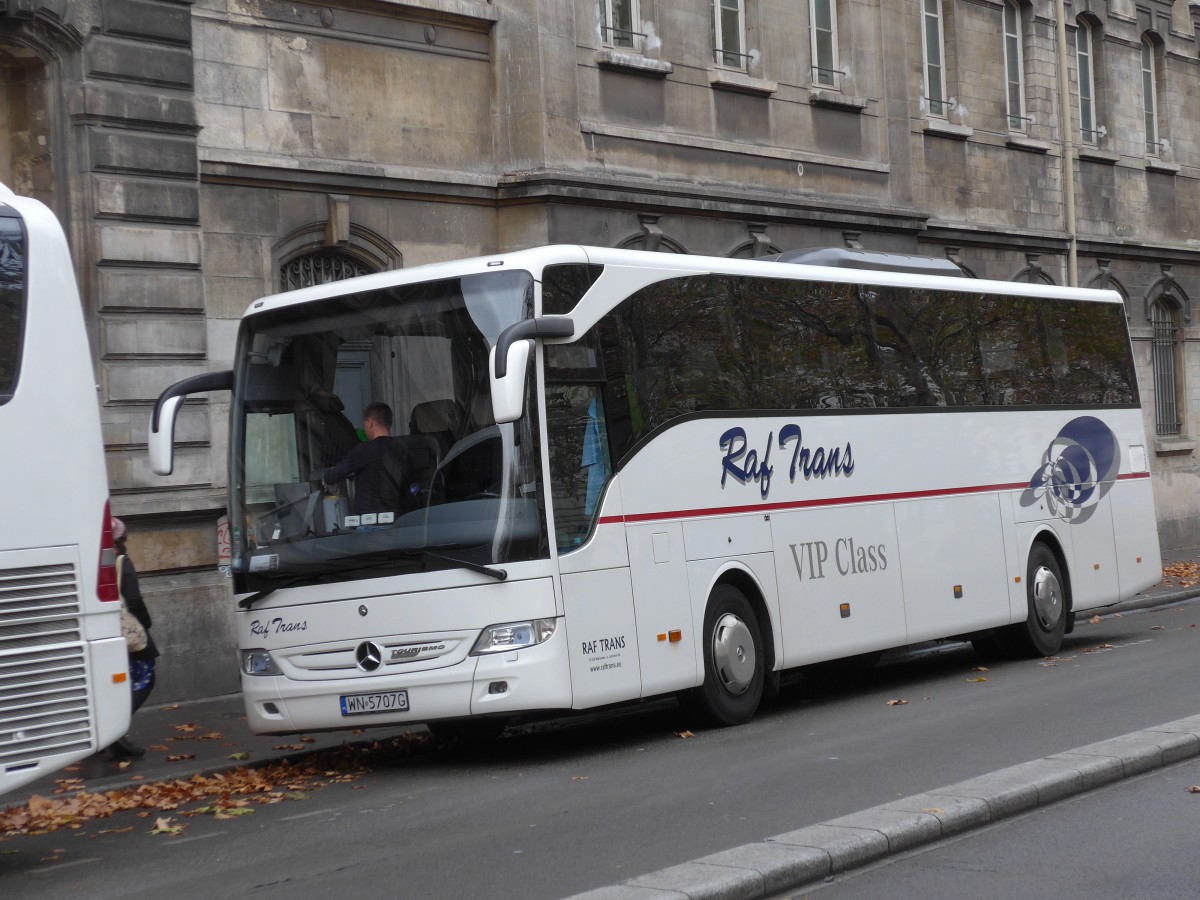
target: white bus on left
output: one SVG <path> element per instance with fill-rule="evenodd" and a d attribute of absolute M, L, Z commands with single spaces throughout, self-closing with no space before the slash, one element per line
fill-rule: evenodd
<path fill-rule="evenodd" d="M 96 384 L 77 286 L 65 236 L 53 214 L 39 201 L 19 197 L 0 185 L 0 471 L 5 472 L 4 511 L 0 518 L 0 793 L 12 791 L 110 744 L 127 731 L 131 713 L 127 650 L 120 628 L 115 558 Z"/>

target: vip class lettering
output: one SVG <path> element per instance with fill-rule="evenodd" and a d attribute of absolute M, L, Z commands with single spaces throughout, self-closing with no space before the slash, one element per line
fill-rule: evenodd
<path fill-rule="evenodd" d="M 284 634 L 307 631 L 307 621 L 293 622 L 286 622 L 280 616 L 269 621 L 253 620 L 250 624 L 250 630 L 253 635 L 263 637 L 273 634 Z"/>
<path fill-rule="evenodd" d="M 852 446 L 849 441 L 842 447 L 812 447 L 805 444 L 800 426 L 793 423 L 780 428 L 778 446 L 781 452 L 790 454 L 788 473 L 792 483 L 801 475 L 805 480 L 841 476 L 849 477 L 854 469 Z M 731 476 L 741 484 L 758 483 L 761 499 L 767 499 L 774 470 L 770 460 L 775 434 L 769 431 L 764 451 L 760 454 L 757 448 L 750 447 L 746 430 L 738 425 L 725 431 L 719 438 L 719 447 L 725 452 L 722 461 L 721 487 L 725 486 L 727 478 Z"/>
<path fill-rule="evenodd" d="M 845 576 L 885 571 L 888 565 L 886 544 L 862 544 L 852 538 L 839 538 L 833 543 L 832 554 L 829 544 L 823 540 L 789 545 L 798 576 L 802 579 L 816 580 L 825 578 L 827 573 L 826 565 L 831 564 L 830 573 L 835 567 L 838 574 Z"/>
<path fill-rule="evenodd" d="M 593 655 L 600 652 L 606 652 L 614 650 L 620 650 L 625 648 L 625 635 L 608 638 L 602 638 L 595 640 L 581 642 L 582 653 L 585 655 Z"/>

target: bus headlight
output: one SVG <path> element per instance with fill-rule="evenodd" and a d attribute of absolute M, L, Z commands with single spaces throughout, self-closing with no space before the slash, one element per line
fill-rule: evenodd
<path fill-rule="evenodd" d="M 272 657 L 270 652 L 265 650 L 241 650 L 242 670 L 245 674 L 261 676 L 282 674 Z"/>
<path fill-rule="evenodd" d="M 493 625 L 484 629 L 472 648 L 470 655 L 478 655 L 530 647 L 548 640 L 556 632 L 557 618 L 541 618 L 533 620 Z"/>

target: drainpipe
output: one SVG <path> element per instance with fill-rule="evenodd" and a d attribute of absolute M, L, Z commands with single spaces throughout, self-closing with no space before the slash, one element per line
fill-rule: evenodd
<path fill-rule="evenodd" d="M 1078 271 L 1075 208 L 1075 186 L 1073 152 L 1074 143 L 1071 116 L 1064 0 L 1056 0 L 1058 67 L 1061 127 L 1061 152 L 1064 195 L 1065 228 L 1068 238 L 1067 282 L 1071 286 L 1078 286 Z"/>

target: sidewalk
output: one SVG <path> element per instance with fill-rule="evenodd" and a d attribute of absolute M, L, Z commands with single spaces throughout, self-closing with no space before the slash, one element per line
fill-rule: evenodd
<path fill-rule="evenodd" d="M 254 768 L 268 763 L 338 748 L 344 744 L 384 742 L 401 735 L 424 730 L 420 725 L 283 736 L 263 736 L 251 734 L 245 719 L 241 693 L 207 699 L 167 704 L 153 704 L 153 698 L 134 716 L 130 732 L 132 742 L 147 749 L 144 757 L 122 763 L 111 761 L 103 751 L 86 758 L 74 766 L 31 783 L 22 791 L 0 800 L 0 809 L 21 803 L 23 797 L 52 795 L 63 780 L 71 780 L 70 790 L 100 793 L 161 781 L 186 780 L 197 774 L 207 775 L 240 767 Z"/>

